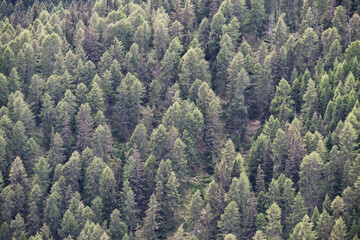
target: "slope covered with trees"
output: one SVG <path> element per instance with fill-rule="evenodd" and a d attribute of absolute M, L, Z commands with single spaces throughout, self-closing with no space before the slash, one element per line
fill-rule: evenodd
<path fill-rule="evenodd" d="M 0 240 L 97 239 L 105 240 L 206 239 L 232 240 L 239 239 L 271 240 L 360 239 L 360 4 L 359 0 L 96 0 L 83 1 L 35 0 L 26 1 L 1 0 L 0 10 Z"/>

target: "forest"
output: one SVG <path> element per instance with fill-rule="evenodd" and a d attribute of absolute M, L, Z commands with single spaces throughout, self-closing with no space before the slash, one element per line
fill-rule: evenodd
<path fill-rule="evenodd" d="M 360 232 L 360 0 L 18 0 L 1 0 L 0 7 L 0 240 L 286 240 L 359 240 Z"/>

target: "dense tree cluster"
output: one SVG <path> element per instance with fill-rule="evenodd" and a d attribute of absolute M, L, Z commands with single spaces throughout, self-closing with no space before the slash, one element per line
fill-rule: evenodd
<path fill-rule="evenodd" d="M 27 1 L 2 0 L 0 10 L 0 240 L 97 239 L 103 240 L 208 239 L 226 240 L 247 239 L 263 240 L 282 239 L 300 240 L 307 239 L 355 240 L 360 238 L 360 7 L 359 0 L 270 0 L 149 0 Z"/>

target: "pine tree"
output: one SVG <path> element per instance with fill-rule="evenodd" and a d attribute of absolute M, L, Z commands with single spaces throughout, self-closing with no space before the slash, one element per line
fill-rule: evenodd
<path fill-rule="evenodd" d="M 277 204 L 275 203 L 274 202 L 266 212 L 268 221 L 268 225 L 266 227 L 266 233 L 267 239 L 281 239 L 282 233 L 282 226 L 280 221 L 281 217 L 281 210 Z"/>
<path fill-rule="evenodd" d="M 64 165 L 62 168 L 62 175 L 65 177 L 66 181 L 66 185 L 68 186 L 70 185 L 73 191 L 80 191 L 81 168 L 81 164 L 80 155 L 77 151 L 74 151 L 69 160 Z"/>
<path fill-rule="evenodd" d="M 319 239 L 329 239 L 330 235 L 330 232 L 333 224 L 333 220 L 332 218 L 325 209 L 324 209 L 319 218 L 318 222 L 316 223 L 317 227 L 316 228 Z"/>
<path fill-rule="evenodd" d="M 49 153 L 48 154 L 48 159 L 50 159 L 50 163 L 51 167 L 55 170 L 55 169 L 58 164 L 62 164 L 64 160 L 64 156 L 63 141 L 60 134 L 58 133 L 54 133 L 56 134 L 52 134 L 52 136 Z"/>
<path fill-rule="evenodd" d="M 360 40 L 360 33 L 359 29 L 360 23 L 360 18 L 358 14 L 356 13 L 355 13 L 350 20 L 350 42 L 357 41 L 355 40 Z"/>
<path fill-rule="evenodd" d="M 274 30 L 274 44 L 279 48 L 284 45 L 288 38 L 288 29 L 282 17 L 281 16 L 278 20 L 278 21 Z"/>
<path fill-rule="evenodd" d="M 92 130 L 93 119 L 91 116 L 91 110 L 89 104 L 86 103 L 81 105 L 79 111 L 77 115 L 78 136 L 77 137 L 77 148 L 82 152 L 85 148 L 90 146 L 93 129 Z"/>
<path fill-rule="evenodd" d="M 209 105 L 206 112 L 205 123 L 205 143 L 206 141 L 208 155 L 211 163 L 214 164 L 217 162 L 219 151 L 219 147 L 221 140 L 222 127 L 222 123 L 220 119 L 221 107 L 220 103 L 219 103 L 218 99 L 214 98 L 213 98 L 209 104 Z"/>
<path fill-rule="evenodd" d="M 299 175 L 300 165 L 305 153 L 304 145 L 300 131 L 301 127 L 302 127 L 300 122 L 296 117 L 292 122 L 291 124 L 287 124 L 287 128 L 286 131 L 288 148 L 290 152 L 289 157 L 286 162 L 285 169 L 285 176 L 286 176 L 292 179 L 294 183 L 298 183 Z"/>
<path fill-rule="evenodd" d="M 146 211 L 146 216 L 144 220 L 144 234 L 146 238 L 146 239 L 153 240 L 157 239 L 157 231 L 159 227 L 159 222 L 158 222 L 160 217 L 158 212 L 159 204 L 156 199 L 156 198 L 155 194 L 151 194 L 150 201 L 148 205 L 148 209 Z"/>
<path fill-rule="evenodd" d="M 183 47 L 181 41 L 176 36 L 170 43 L 168 48 L 165 53 L 162 61 L 161 62 L 161 72 L 160 79 L 164 89 L 165 89 L 173 84 L 178 80 L 180 67 L 181 53 L 183 51 Z"/>
<path fill-rule="evenodd" d="M 169 43 L 169 31 L 167 21 L 166 23 L 165 19 L 157 19 L 155 20 L 154 33 L 154 37 L 153 44 L 156 51 L 156 56 L 157 54 L 158 59 L 161 59 L 165 53 Z"/>
<path fill-rule="evenodd" d="M 46 158 L 40 158 L 34 167 L 34 177 L 33 184 L 34 186 L 37 185 L 41 188 L 43 195 L 47 191 L 50 183 L 50 177 L 51 167 Z"/>
<path fill-rule="evenodd" d="M 248 166 L 249 178 L 250 182 L 254 184 L 255 182 L 257 168 L 259 164 L 263 165 L 267 160 L 265 159 L 270 158 L 268 151 L 269 144 L 269 140 L 270 141 L 268 136 L 261 134 L 258 138 L 258 139 L 254 141 L 252 148 L 251 148 L 248 160 Z M 266 180 L 271 179 L 271 177 L 266 175 L 267 173 L 272 172 L 272 168 L 270 169 L 266 169 L 265 174 L 265 178 Z"/>
<path fill-rule="evenodd" d="M 290 90 L 291 92 L 290 86 L 286 80 L 285 79 L 281 79 L 278 86 L 276 88 L 276 93 L 274 98 L 271 103 L 270 112 L 275 117 L 277 117 L 280 121 L 285 120 L 291 119 L 292 118 L 293 108 L 294 101 L 291 99 L 290 94 Z"/>
<path fill-rule="evenodd" d="M 73 214 L 70 210 L 67 210 L 65 213 L 61 223 L 61 228 L 59 229 L 59 233 L 60 235 L 63 239 L 70 235 L 70 236 L 75 237 L 79 234 L 80 228 L 79 230 L 79 226 L 74 217 Z"/>
<path fill-rule="evenodd" d="M 227 71 L 234 56 L 234 47 L 232 42 L 232 38 L 227 34 L 226 34 L 222 36 L 222 37 L 219 44 L 220 45 L 220 49 L 218 54 L 216 58 L 216 79 L 214 83 L 214 84 L 216 88 L 216 92 L 221 96 L 225 95 L 224 94 L 226 89 L 225 88 L 227 81 Z"/>
<path fill-rule="evenodd" d="M 203 207 L 204 204 L 199 190 L 197 190 L 193 195 L 190 203 L 189 212 L 189 222 L 193 224 L 194 228 L 194 232 L 195 236 L 199 236 L 199 227 L 201 216 L 201 211 Z"/>
<path fill-rule="evenodd" d="M 225 24 L 226 20 L 223 14 L 219 11 L 214 15 L 210 25 L 209 42 L 208 41 L 209 48 L 209 52 L 210 56 L 216 56 L 218 53 L 220 48 L 219 44 L 221 37 L 222 30 L 222 26 Z"/>
<path fill-rule="evenodd" d="M 174 145 L 173 150 L 173 152 L 171 160 L 173 165 L 173 169 L 176 174 L 177 172 L 177 174 L 178 179 L 183 183 L 187 181 L 186 180 L 188 173 L 188 161 L 187 156 L 185 151 L 186 147 L 186 146 L 180 138 L 177 138 Z"/>
<path fill-rule="evenodd" d="M 120 212 L 118 209 L 114 209 L 110 216 L 109 234 L 111 237 L 111 239 L 123 239 L 127 233 L 127 227 L 125 223 L 121 221 L 121 217 Z"/>
<path fill-rule="evenodd" d="M 203 51 L 198 47 L 190 47 L 188 51 L 184 54 L 180 62 L 180 71 L 178 84 L 179 84 L 181 90 L 181 94 L 186 97 L 187 97 L 192 84 L 197 79 L 201 80 L 201 81 L 209 83 L 210 77 L 207 61 L 206 63 L 205 58 Z"/>
<path fill-rule="evenodd" d="M 243 222 L 242 236 L 252 236 L 254 235 L 256 231 L 256 227 L 257 209 L 257 200 L 254 195 L 253 193 L 252 193 L 249 198 L 247 204 L 247 208 L 244 221 Z"/>
<path fill-rule="evenodd" d="M 232 96 L 229 99 L 229 127 L 240 137 L 236 138 L 236 143 L 239 143 L 242 139 L 246 128 L 247 118 L 247 108 L 245 105 L 245 95 L 244 97 L 245 88 L 249 82 L 249 78 L 245 70 L 241 69 L 237 76 L 234 80 L 235 82 L 231 84 L 234 88 Z"/>
<path fill-rule="evenodd" d="M 332 229 L 331 234 L 329 239 L 332 240 L 336 240 L 345 239 L 347 234 L 347 229 L 345 224 L 341 217 L 335 221 L 335 224 Z"/>
<path fill-rule="evenodd" d="M 264 192 L 266 191 L 264 177 L 264 173 L 262 169 L 260 163 L 257 169 L 256 182 L 256 192 L 258 192 L 258 193 L 262 191 Z"/>
<path fill-rule="evenodd" d="M 60 225 L 61 217 L 61 212 L 60 214 L 58 199 L 61 197 L 56 193 L 50 195 L 46 202 L 46 207 L 44 211 L 44 215 L 45 221 L 49 226 L 52 234 L 55 234 L 57 231 Z"/>
<path fill-rule="evenodd" d="M 255 240 L 266 240 L 265 235 L 263 232 L 264 231 L 259 230 L 257 231 L 256 232 L 256 233 L 252 239 Z"/>
<path fill-rule="evenodd" d="M 34 75 L 31 79 L 31 81 L 28 92 L 28 96 L 27 100 L 31 106 L 31 108 L 32 112 L 36 115 L 38 115 L 40 111 L 40 101 L 41 103 L 42 92 L 44 88 L 44 80 L 38 75 Z"/>
<path fill-rule="evenodd" d="M 53 72 L 54 68 L 55 56 L 58 52 L 62 43 L 60 36 L 56 33 L 55 32 L 50 35 L 47 35 L 44 39 L 42 43 L 41 61 L 42 71 L 45 77 L 46 77 L 50 76 Z"/>
<path fill-rule="evenodd" d="M 317 97 L 315 85 L 314 81 L 310 78 L 308 84 L 306 92 L 304 94 L 303 99 L 304 103 L 302 107 L 302 116 L 305 121 L 305 125 L 308 126 L 309 126 L 310 122 L 310 119 L 313 115 L 314 111 L 316 111 Z"/>
<path fill-rule="evenodd" d="M 347 25 L 347 21 L 346 12 L 343 6 L 338 6 L 336 8 L 332 22 L 334 27 L 336 27 L 339 32 L 339 34 L 342 38 L 342 43 L 345 43 L 346 39 L 347 34 L 348 36 Z"/>
<path fill-rule="evenodd" d="M 92 161 L 87 168 L 85 174 L 84 186 L 85 198 L 87 203 L 90 203 L 95 197 L 100 195 L 100 184 L 99 182 L 102 175 L 102 173 L 106 166 L 102 159 L 95 157 L 94 157 Z"/>
<path fill-rule="evenodd" d="M 228 204 L 228 205 L 225 209 L 223 215 L 222 213 L 221 218 L 218 222 L 218 226 L 220 231 L 220 235 L 221 237 L 225 237 L 226 235 L 231 233 L 236 235 L 236 236 L 240 237 L 240 231 L 241 233 L 240 224 L 240 219 L 239 210 L 236 203 L 233 201 Z"/>
<path fill-rule="evenodd" d="M 125 222 L 128 227 L 129 232 L 133 232 L 138 222 L 138 213 L 137 204 L 135 200 L 135 195 L 129 184 L 130 183 L 126 180 L 123 187 L 122 197 L 123 199 L 123 212 L 125 216 Z"/>
<path fill-rule="evenodd" d="M 11 157 L 13 157 L 18 156 L 23 157 L 25 153 L 24 148 L 25 145 L 28 139 L 26 135 L 25 134 L 25 128 L 22 122 L 20 121 L 18 121 L 14 126 L 12 132 L 12 137 L 9 146 L 11 153 Z"/>
<path fill-rule="evenodd" d="M 95 115 L 100 109 L 100 111 L 104 111 L 105 110 L 104 97 L 104 93 L 102 89 L 100 88 L 99 83 L 101 80 L 99 76 L 97 75 L 96 74 L 93 80 L 92 87 L 90 91 L 87 96 L 87 100 L 92 111 L 93 115 Z"/>
<path fill-rule="evenodd" d="M 195 17 L 194 6 L 191 2 L 192 1 L 186 0 L 188 1 L 185 1 L 184 7 L 181 12 L 181 16 L 182 24 L 183 24 L 185 28 L 185 32 L 188 31 L 192 31 L 194 24 Z"/>
<path fill-rule="evenodd" d="M 343 199 L 339 196 L 335 196 L 337 197 L 331 202 L 331 207 L 333 214 L 333 216 L 335 220 L 339 218 L 344 212 L 344 203 Z"/>
<path fill-rule="evenodd" d="M 0 238 L 1 240 L 10 239 L 11 237 L 10 230 L 8 225 L 7 222 L 3 222 L 0 229 Z"/>
<path fill-rule="evenodd" d="M 247 177 L 245 172 L 242 172 L 239 178 L 239 180 L 235 178 L 234 178 L 230 187 L 230 189 L 226 197 L 227 202 L 234 201 L 237 203 L 237 207 L 239 208 L 240 217 L 243 218 L 246 216 L 247 203 L 249 199 L 250 195 L 250 183 Z"/>
<path fill-rule="evenodd" d="M 116 193 L 115 191 L 116 183 L 113 171 L 108 167 L 105 167 L 103 171 L 102 172 L 99 182 L 100 188 L 100 195 L 103 201 L 103 211 L 106 217 L 107 216 L 113 211 L 115 201 Z"/>
<path fill-rule="evenodd" d="M 276 133 L 275 139 L 274 140 L 271 146 L 272 156 L 272 157 L 274 164 L 274 173 L 273 177 L 276 178 L 280 176 L 280 174 L 284 173 L 285 169 L 286 161 L 287 160 L 289 156 L 289 152 L 286 143 L 286 135 L 284 131 L 280 128 L 279 128 Z"/>
<path fill-rule="evenodd" d="M 42 108 L 40 112 L 41 125 L 47 145 L 50 145 L 50 136 L 51 130 L 54 125 L 55 118 L 56 120 L 55 113 L 54 102 L 49 94 L 45 94 L 42 101 Z"/>
<path fill-rule="evenodd" d="M 288 224 L 287 225 L 287 229 L 286 233 L 289 234 L 290 234 L 292 229 L 296 226 L 296 224 L 300 222 L 307 212 L 307 209 L 306 204 L 300 192 L 299 191 L 293 201 L 293 203 L 291 206 L 291 212 L 288 217 L 287 220 Z"/>
<path fill-rule="evenodd" d="M 309 155 L 305 156 L 300 166 L 300 179 L 299 183 L 300 189 L 303 195 L 305 200 L 310 208 L 313 209 L 319 202 L 320 192 L 321 186 L 322 160 L 320 156 L 317 152 L 313 152 Z"/>
<path fill-rule="evenodd" d="M 300 239 L 300 240 L 305 239 L 313 240 L 317 239 L 317 237 L 316 233 L 313 229 L 313 224 L 308 216 L 309 215 L 305 215 L 302 220 L 301 222 L 296 225 L 292 234 L 291 234 L 289 239 L 295 240 Z"/>
<path fill-rule="evenodd" d="M 16 239 L 21 239 L 21 237 L 24 233 L 25 235 L 25 226 L 24 219 L 22 218 L 20 214 L 17 214 L 14 220 L 11 221 L 10 227 L 13 233 L 12 232 L 12 237 Z"/>
<path fill-rule="evenodd" d="M 16 68 L 13 68 L 10 73 L 8 80 L 8 84 L 7 88 L 9 92 L 9 93 L 17 91 L 21 91 L 22 88 L 20 80 L 20 77 Z M 6 89 L 5 85 L 4 88 L 5 89 Z M 5 98 L 5 95 L 4 96 Z"/>
<path fill-rule="evenodd" d="M 107 124 L 102 124 L 96 128 L 93 134 L 91 141 L 91 146 L 96 156 L 103 159 L 105 162 L 109 162 L 111 158 L 112 148 L 112 137 L 110 129 Z"/>
<path fill-rule="evenodd" d="M 126 138 L 126 139 L 130 137 L 130 132 L 135 128 L 138 123 L 140 119 L 140 114 L 142 110 L 142 106 L 141 105 L 144 92 L 144 88 L 141 82 L 132 74 L 128 73 L 117 89 L 116 102 L 114 106 L 115 116 L 113 117 L 114 125 L 114 129 L 119 133 L 121 137 Z"/>

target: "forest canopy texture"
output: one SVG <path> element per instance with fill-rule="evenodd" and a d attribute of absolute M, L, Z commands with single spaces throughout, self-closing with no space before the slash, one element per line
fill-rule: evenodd
<path fill-rule="evenodd" d="M 215 240 L 328 240 L 359 240 L 360 230 L 360 0 L 52 0 L 2 0 L 0 4 L 0 240 Z"/>

